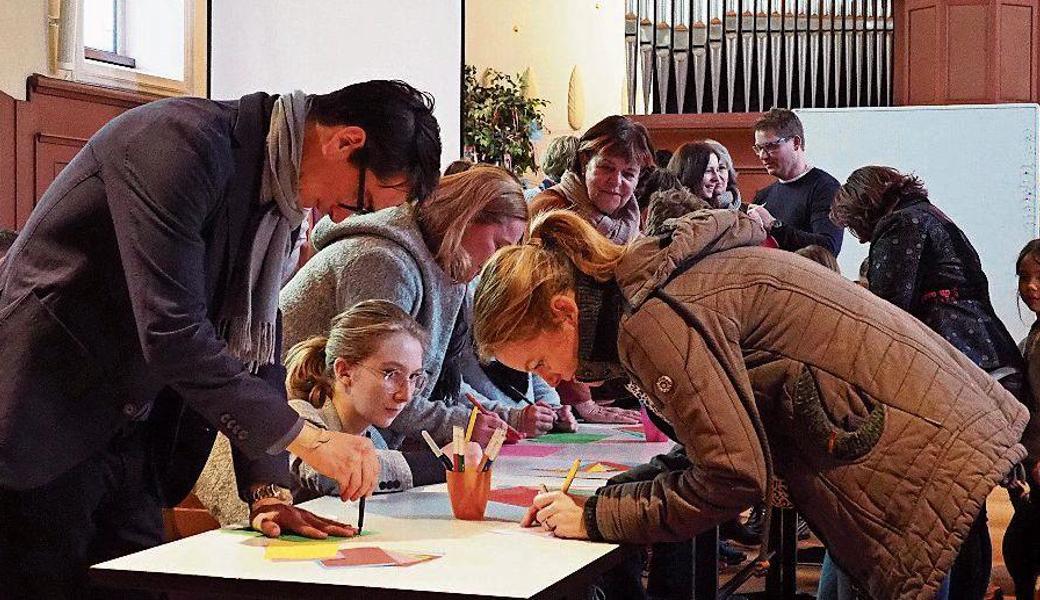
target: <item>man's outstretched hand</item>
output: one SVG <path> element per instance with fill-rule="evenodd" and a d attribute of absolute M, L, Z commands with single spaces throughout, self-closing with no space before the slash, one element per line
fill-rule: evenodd
<path fill-rule="evenodd" d="M 264 498 L 252 504 L 250 514 L 250 522 L 253 528 L 268 537 L 277 537 L 285 533 L 291 533 L 314 539 L 324 539 L 329 536 L 354 537 L 358 532 L 355 527 L 319 516 L 304 509 L 293 506 L 274 498 Z"/>

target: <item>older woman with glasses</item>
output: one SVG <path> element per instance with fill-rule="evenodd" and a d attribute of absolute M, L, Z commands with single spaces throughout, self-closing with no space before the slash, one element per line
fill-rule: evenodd
<path fill-rule="evenodd" d="M 407 313 L 393 303 L 385 300 L 367 300 L 353 306 L 334 318 L 327 335 L 313 337 L 295 345 L 288 353 L 286 386 L 291 405 L 300 415 L 320 429 L 368 436 L 372 439 L 380 462 L 378 492 L 392 492 L 444 481 L 444 469 L 430 451 L 402 452 L 389 450 L 377 427 L 388 428 L 416 393 L 422 393 L 427 383 L 427 376 L 423 368 L 423 359 L 428 338 L 426 331 Z M 290 454 L 290 467 L 295 479 L 294 499 L 300 501 L 322 495 L 340 495 L 337 482 L 319 473 L 296 456 Z M 473 442 L 467 459 L 478 460 L 479 447 Z"/>

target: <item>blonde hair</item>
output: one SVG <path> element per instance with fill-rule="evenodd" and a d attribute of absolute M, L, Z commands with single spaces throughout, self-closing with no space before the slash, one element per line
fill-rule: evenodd
<path fill-rule="evenodd" d="M 418 219 L 433 249 L 437 263 L 454 281 L 460 282 L 471 268 L 471 256 L 460 246 L 465 229 L 472 223 L 483 224 L 504 224 L 510 219 L 518 219 L 526 223 L 528 219 L 528 211 L 522 188 L 513 175 L 501 168 L 488 165 L 475 165 L 466 171 L 441 178 L 439 185 L 429 197 L 418 205 L 417 212 Z"/>
<path fill-rule="evenodd" d="M 350 364 L 356 364 L 375 353 L 381 340 L 391 334 L 400 332 L 410 335 L 420 343 L 425 353 L 428 342 L 428 333 L 408 313 L 390 301 L 378 299 L 361 301 L 332 318 L 328 336 L 316 336 L 297 343 L 288 351 L 285 362 L 287 371 L 285 384 L 289 399 L 306 399 L 314 406 L 319 408 L 333 395 L 335 378 L 333 368 L 336 358 L 343 358 Z"/>
<path fill-rule="evenodd" d="M 523 245 L 506 247 L 499 250 L 482 269 L 474 300 L 474 337 L 478 352 L 483 359 L 490 359 L 504 344 L 531 339 L 542 332 L 552 328 L 554 321 L 551 309 L 553 296 L 575 290 L 576 271 L 600 281 L 612 279 L 614 269 L 625 253 L 627 247 L 614 244 L 580 216 L 569 210 L 553 210 L 539 214 L 532 223 L 529 242 Z"/>

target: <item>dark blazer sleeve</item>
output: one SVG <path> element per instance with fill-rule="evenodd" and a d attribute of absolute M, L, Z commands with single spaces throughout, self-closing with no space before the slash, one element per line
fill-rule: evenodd
<path fill-rule="evenodd" d="M 184 120 L 153 118 L 147 123 L 127 128 L 122 141 L 106 145 L 107 156 L 99 159 L 143 356 L 150 369 L 208 421 L 226 434 L 234 445 L 253 459 L 284 450 L 283 440 L 300 426 L 298 415 L 287 405 L 282 389 L 248 373 L 241 361 L 231 355 L 208 318 L 207 294 L 204 277 L 207 252 L 225 249 L 209 249 L 203 232 L 213 211 L 221 210 L 221 198 L 231 177 L 232 160 L 228 133 L 203 119 L 194 127 L 186 126 Z"/>

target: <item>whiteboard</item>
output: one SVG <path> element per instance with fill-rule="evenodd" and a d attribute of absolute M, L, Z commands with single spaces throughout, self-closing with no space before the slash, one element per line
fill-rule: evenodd
<path fill-rule="evenodd" d="M 1034 317 L 1023 304 L 1020 319 L 1014 263 L 1021 248 L 1030 240 L 1038 237 L 1038 135 L 1040 131 L 1040 106 L 1033 104 L 951 106 L 796 110 L 805 128 L 807 154 L 811 164 L 826 170 L 843 184 L 854 169 L 871 164 L 889 166 L 904 172 L 914 172 L 923 180 L 931 200 L 963 230 L 979 254 L 990 285 L 990 295 L 997 314 L 1017 341 L 1025 337 Z M 838 261 L 844 275 L 854 279 L 869 248 L 846 231 Z"/>
<path fill-rule="evenodd" d="M 325 93 L 358 82 L 374 79 L 400 79 L 435 96 L 435 114 L 441 129 L 444 166 L 461 152 L 460 142 L 462 38 L 462 0 L 412 0 L 403 3 L 380 0 L 219 0 L 211 2 L 210 77 L 209 97 L 216 99 L 233 99 L 257 91 L 281 93 L 298 89 L 308 93 Z"/>

